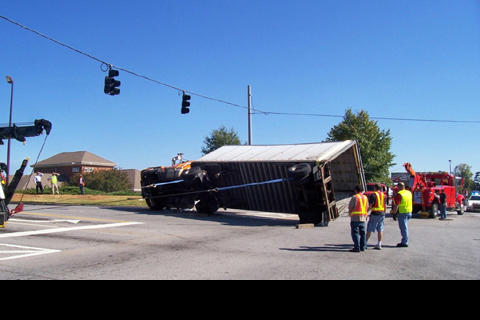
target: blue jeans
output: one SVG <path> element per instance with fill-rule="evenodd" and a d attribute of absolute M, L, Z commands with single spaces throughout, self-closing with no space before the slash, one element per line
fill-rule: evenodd
<path fill-rule="evenodd" d="M 439 208 L 440 210 L 440 214 L 442 219 L 446 219 L 447 217 L 446 205 L 440 204 Z"/>
<path fill-rule="evenodd" d="M 351 231 L 352 239 L 354 243 L 354 249 L 357 249 L 363 251 L 366 249 L 366 223 L 364 222 L 352 221 L 351 224 Z"/>
<path fill-rule="evenodd" d="M 409 221 L 412 217 L 412 213 L 401 213 L 399 214 L 398 215 L 398 222 L 401 233 L 402 239 L 401 244 L 408 245 L 409 241 L 409 236 L 408 223 Z"/>

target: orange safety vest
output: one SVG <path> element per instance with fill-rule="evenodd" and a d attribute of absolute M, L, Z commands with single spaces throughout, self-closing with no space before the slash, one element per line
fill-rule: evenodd
<path fill-rule="evenodd" d="M 355 195 L 355 196 L 357 199 L 355 208 L 351 214 L 351 216 L 358 215 L 362 216 L 363 215 L 368 215 L 368 198 L 364 195 L 360 193 Z"/>
<path fill-rule="evenodd" d="M 377 212 L 385 212 L 385 194 L 382 192 L 375 192 L 376 199 L 376 203 L 372 211 Z"/>

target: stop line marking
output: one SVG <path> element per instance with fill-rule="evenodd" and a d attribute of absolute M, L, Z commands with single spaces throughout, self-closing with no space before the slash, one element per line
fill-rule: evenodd
<path fill-rule="evenodd" d="M 59 228 L 31 231 L 21 232 L 16 232 L 4 234 L 0 234 L 0 239 L 9 238 L 25 237 L 30 236 L 48 234 L 56 233 L 60 233 L 74 231 L 89 230 L 100 229 L 120 227 L 136 225 L 144 224 L 139 222 L 125 222 L 123 223 L 119 223 L 105 224 L 90 226 L 73 227 Z"/>
<path fill-rule="evenodd" d="M 114 223 L 89 226 L 74 227 L 56 228 L 32 231 L 20 232 L 16 232 L 4 234 L 0 234 L 0 239 L 26 237 L 31 236 L 75 231 L 102 229 L 128 226 L 144 224 L 139 222 L 125 222 L 121 223 Z M 0 248 L 7 246 L 8 250 L 0 250 L 0 255 L 9 255 L 8 257 L 0 258 L 1 261 L 11 260 L 36 256 L 61 252 L 61 250 L 48 249 L 16 245 L 8 244 L 0 244 Z"/>
<path fill-rule="evenodd" d="M 12 260 L 17 259 L 35 256 L 47 254 L 57 253 L 61 251 L 59 250 L 47 249 L 16 245 L 6 244 L 0 244 L 0 248 L 1 247 L 13 248 L 17 250 L 0 250 L 0 254 L 6 254 L 10 255 L 15 254 L 12 256 L 0 258 L 0 261 Z"/>
<path fill-rule="evenodd" d="M 58 219 L 52 220 L 34 220 L 18 219 L 13 218 L 9 219 L 10 222 L 27 223 L 52 223 L 67 222 L 73 224 L 77 224 L 82 220 L 62 220 Z"/>

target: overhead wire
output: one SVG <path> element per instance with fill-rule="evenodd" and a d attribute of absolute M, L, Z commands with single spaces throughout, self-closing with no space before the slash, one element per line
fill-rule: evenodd
<path fill-rule="evenodd" d="M 149 81 L 180 92 L 184 92 L 201 98 L 239 108 L 248 110 L 248 106 L 246 106 L 231 102 L 223 99 L 212 97 L 189 90 L 183 89 L 179 87 L 157 80 L 145 75 L 137 73 L 128 69 L 120 67 L 71 46 L 15 21 L 4 16 L 0 15 L 0 19 L 4 20 L 23 29 L 33 33 L 56 44 L 66 48 L 91 59 L 100 63 L 103 65 L 107 65 L 136 77 Z M 466 124 L 480 124 L 480 121 L 470 120 L 453 120 L 431 119 L 406 118 L 394 117 L 378 117 L 370 116 L 371 119 L 376 120 L 404 121 L 415 122 L 424 122 Z M 344 115 L 338 115 L 314 113 L 295 113 L 287 112 L 267 111 L 254 107 L 252 110 L 252 114 L 260 114 L 266 116 L 272 115 L 285 116 L 300 116 L 313 117 L 336 118 L 344 118 Z"/>
<path fill-rule="evenodd" d="M 184 91 L 189 94 L 202 98 L 221 103 L 244 109 L 248 109 L 248 107 L 237 104 L 221 99 L 212 97 L 188 90 L 183 89 L 179 87 L 163 82 L 157 80 L 145 75 L 140 74 L 113 64 L 83 51 L 75 48 L 71 46 L 35 30 L 9 18 L 0 15 L 0 18 L 23 29 L 33 33 L 43 38 L 75 52 L 89 58 L 102 64 L 114 67 L 116 69 L 151 82 L 153 82 L 158 84 L 180 92 Z"/>
<path fill-rule="evenodd" d="M 384 120 L 397 121 L 420 122 L 447 123 L 452 123 L 459 124 L 463 123 L 465 124 L 469 123 L 474 124 L 480 124 L 480 121 L 474 120 L 456 120 L 434 119 L 405 118 L 389 117 L 383 117 L 369 116 L 370 119 L 375 120 Z M 344 118 L 344 115 L 321 114 L 313 113 L 299 113 L 281 112 L 277 112 L 263 111 L 255 108 L 255 114 L 262 114 L 266 116 L 271 115 L 301 116 L 317 117 L 338 118 Z"/>

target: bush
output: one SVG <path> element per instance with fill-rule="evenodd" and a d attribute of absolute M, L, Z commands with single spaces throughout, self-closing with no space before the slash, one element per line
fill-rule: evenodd
<path fill-rule="evenodd" d="M 108 170 L 104 171 L 98 171 L 86 174 L 83 175 L 86 187 L 90 189 L 101 191 L 109 193 L 114 192 L 122 192 L 130 190 L 131 186 L 128 180 L 127 174 L 123 172 L 116 170 Z M 78 183 L 80 174 L 75 174 L 70 181 L 70 185 L 78 188 Z"/>

